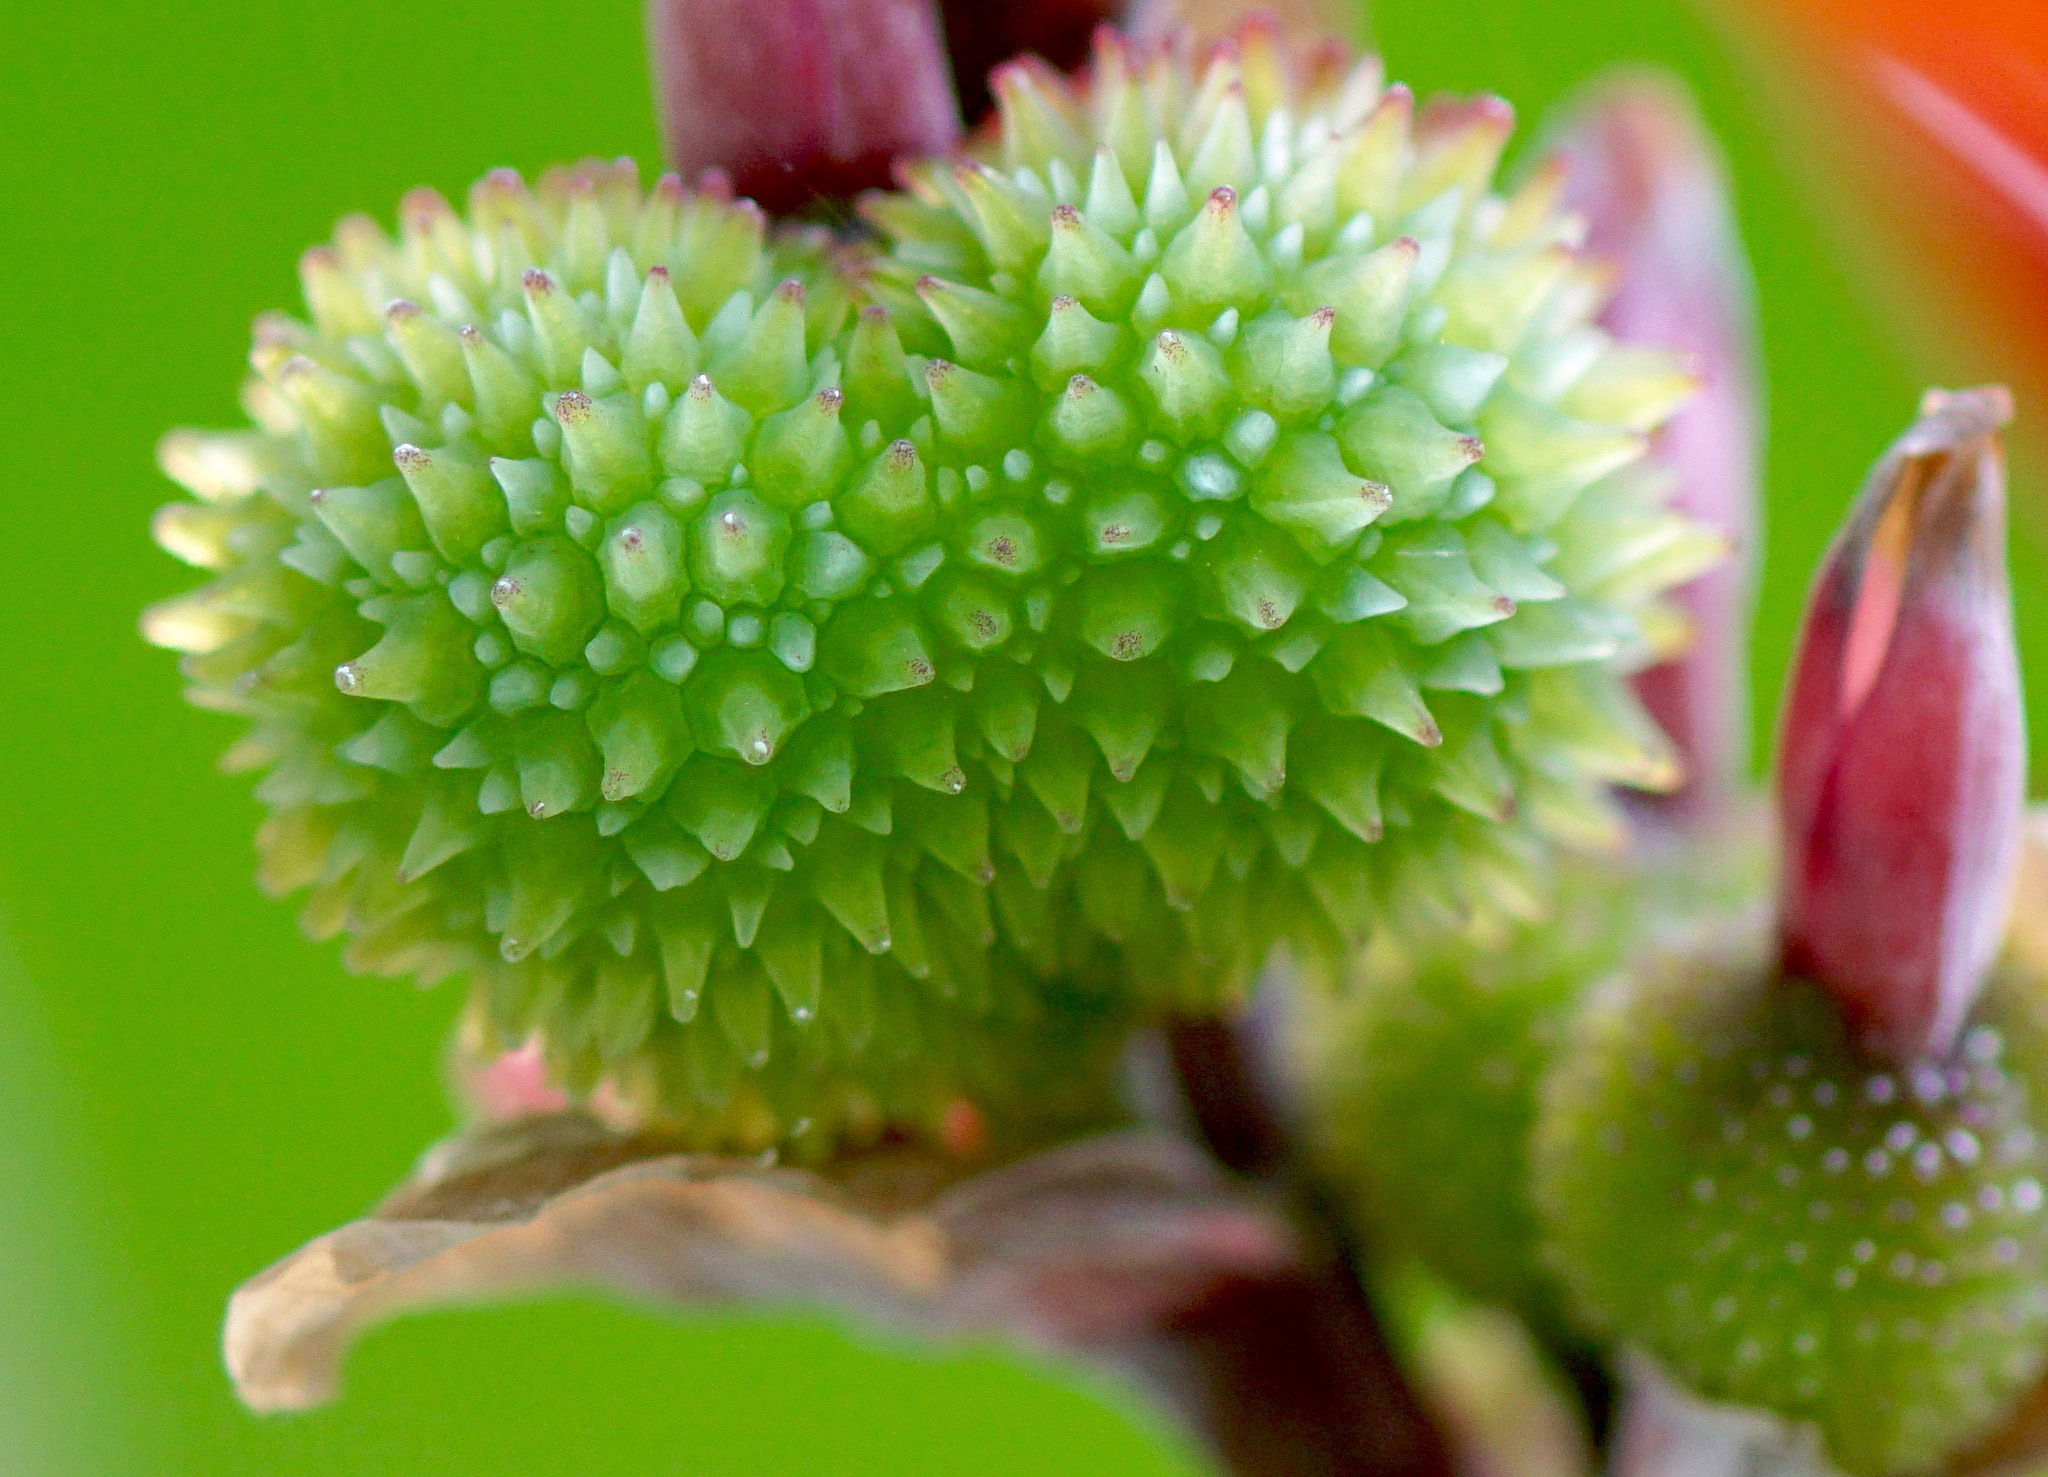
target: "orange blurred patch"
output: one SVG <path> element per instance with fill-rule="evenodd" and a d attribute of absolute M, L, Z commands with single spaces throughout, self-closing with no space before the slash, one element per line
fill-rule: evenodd
<path fill-rule="evenodd" d="M 943 1111 L 940 1127 L 940 1137 L 945 1149 L 956 1157 L 967 1158 L 980 1153 L 987 1143 L 987 1126 L 985 1117 L 973 1102 L 963 1097 L 956 1097 L 947 1104 Z"/>
<path fill-rule="evenodd" d="M 1857 234 L 1885 267 L 1907 266 L 1910 300 L 1897 303 L 1913 327 L 1939 342 L 1958 379 L 2007 379 L 2019 392 L 2022 434 L 2040 440 L 2048 406 L 2048 5 L 2030 0 L 1718 0 L 1764 46 L 1790 106 L 1823 122 L 1818 141 L 1825 178 L 1847 186 L 1862 215 Z M 2038 528 L 2048 530 L 2048 505 L 2035 499 Z"/>

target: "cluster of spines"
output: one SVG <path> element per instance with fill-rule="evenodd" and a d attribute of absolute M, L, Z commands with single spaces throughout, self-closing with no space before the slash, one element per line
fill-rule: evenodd
<path fill-rule="evenodd" d="M 781 1082 L 916 1036 L 897 1016 L 1021 1030 L 1063 980 L 1203 1004 L 1244 981 L 1279 939 L 1328 958 L 1385 920 L 1425 929 L 1540 908 L 1538 836 L 1610 833 L 1599 785 L 1664 778 L 1669 761 L 1606 666 L 1644 644 L 1643 602 L 1696 565 L 1704 548 L 1635 459 L 1685 378 L 1576 326 L 1594 301 L 1537 184 L 1504 201 L 1482 194 L 1504 131 L 1485 109 L 1413 147 L 1404 96 L 1361 68 L 1298 131 L 1270 107 L 1259 152 L 1237 149 L 1271 58 L 1221 59 L 1191 88 L 1181 58 L 1136 71 L 1109 52 L 1094 91 L 1109 117 L 1086 195 L 1073 186 L 1075 121 L 1035 71 L 1010 72 L 1002 89 L 1008 172 L 972 164 L 870 207 L 894 251 L 859 259 L 806 232 L 771 237 L 751 207 L 605 167 L 478 185 L 466 224 L 435 195 L 408 196 L 397 243 L 354 221 L 303 264 L 310 323 L 262 322 L 247 401 L 261 431 L 166 442 L 165 465 L 206 501 L 165 511 L 159 537 L 223 578 L 152 613 L 151 634 L 184 650 L 200 698 L 256 720 L 233 760 L 264 766 L 266 882 L 313 889 L 308 926 L 351 934 L 351 963 L 392 972 L 477 972 L 508 1039 L 538 1026 L 562 1069 L 582 1079 L 649 1053 L 693 1062 L 696 1105 L 727 1101 L 733 1062 Z M 1398 234 L 1376 229 L 1352 176 L 1374 158 Z"/>

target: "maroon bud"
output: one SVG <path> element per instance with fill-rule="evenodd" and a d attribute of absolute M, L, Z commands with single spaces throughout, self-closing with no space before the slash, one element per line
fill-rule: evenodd
<path fill-rule="evenodd" d="M 1658 434 L 1656 453 L 1678 473 L 1677 509 L 1725 534 L 1739 553 L 1677 592 L 1694 628 L 1686 656 L 1645 671 L 1637 679 L 1638 695 L 1682 752 L 1688 777 L 1684 790 L 1651 802 L 1693 816 L 1709 811 L 1742 781 L 1748 758 L 1747 651 L 1759 502 L 1760 410 L 1755 374 L 1757 354 L 1751 282 L 1728 199 L 1724 163 L 1681 85 L 1654 73 L 1634 73 L 1597 85 L 1568 119 L 1557 142 L 1565 173 L 1563 199 L 1588 222 L 1588 249 L 1617 268 L 1616 289 L 1601 321 L 1618 339 L 1682 350 L 1695 357 L 1702 388 Z"/>
<path fill-rule="evenodd" d="M 934 0 L 647 0 L 649 43 L 666 160 L 687 178 L 715 168 L 729 174 L 734 188 L 773 212 L 788 213 L 890 184 L 892 162 L 899 156 L 944 153 L 958 140 L 959 120 Z"/>
<path fill-rule="evenodd" d="M 2004 931 L 2023 824 L 2025 733 L 2006 568 L 2004 462 L 1999 430 L 2011 415 L 2010 395 L 1995 387 L 1924 397 L 1920 418 L 1878 463 L 1830 551 L 1812 590 L 1781 721 L 1778 790 L 1783 852 L 1782 967 L 1827 987 L 1870 1049 L 1900 1060 L 1948 1050 L 1979 991 Z"/>

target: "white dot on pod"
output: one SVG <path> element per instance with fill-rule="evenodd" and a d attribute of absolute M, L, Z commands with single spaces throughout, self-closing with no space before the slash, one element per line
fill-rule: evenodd
<path fill-rule="evenodd" d="M 2020 1252 L 2019 1244 L 2015 1238 L 2008 1236 L 1997 1238 L 1994 1242 L 1991 1249 L 1993 1260 L 2001 1266 L 2010 1266 L 2017 1262 Z"/>
<path fill-rule="evenodd" d="M 1781 1083 L 1772 1087 L 1767 1096 L 1771 1106 L 1780 1110 L 1788 1108 L 1792 1105 L 1793 1099 L 1792 1089 L 1785 1084 Z"/>
<path fill-rule="evenodd" d="M 1971 1222 L 1971 1213 L 1967 1206 L 1959 1201 L 1950 1201 L 1943 1206 L 1940 1215 L 1941 1223 L 1948 1229 L 1958 1231 L 1965 1229 Z"/>
<path fill-rule="evenodd" d="M 1873 1178 L 1882 1178 L 1889 1173 L 1891 1166 L 1891 1156 L 1881 1149 L 1872 1149 L 1863 1157 L 1863 1167 L 1867 1175 Z"/>
<path fill-rule="evenodd" d="M 1838 1101 L 1838 1090 L 1834 1082 L 1823 1080 L 1815 1085 L 1812 1091 L 1812 1101 L 1821 1108 L 1831 1108 Z"/>
<path fill-rule="evenodd" d="M 1733 1320 L 1738 1308 L 1736 1299 L 1731 1295 L 1723 1295 L 1714 1302 L 1710 1309 L 1710 1315 L 1716 1323 L 1726 1323 Z"/>
<path fill-rule="evenodd" d="M 1912 1278 L 1917 1268 L 1917 1259 L 1910 1251 L 1900 1251 L 1891 1258 L 1886 1269 L 1895 1279 L 1906 1280 Z"/>
<path fill-rule="evenodd" d="M 1962 1165 L 1975 1165 L 1981 1156 L 1981 1146 L 1975 1135 L 1963 1128 L 1951 1129 L 1944 1137 L 1943 1143 L 1951 1157 Z"/>
<path fill-rule="evenodd" d="M 1864 1086 L 1864 1095 L 1870 1103 L 1879 1105 L 1888 1104 L 1896 1097 L 1897 1088 L 1895 1080 L 1888 1074 L 1876 1074 L 1867 1080 Z"/>
<path fill-rule="evenodd" d="M 1847 1150 L 1838 1146 L 1827 1150 L 1822 1159 L 1823 1170 L 1830 1175 L 1843 1173 L 1849 1166 L 1850 1156 Z"/>
<path fill-rule="evenodd" d="M 1987 1183 L 1980 1187 L 1977 1197 L 1978 1208 L 1987 1213 L 1996 1212 L 2003 1207 L 2005 1200 L 2004 1192 L 2000 1186 L 1994 1183 Z"/>
<path fill-rule="evenodd" d="M 1786 1260 L 1793 1265 L 1803 1265 L 1808 1256 L 1808 1248 L 1805 1243 L 1795 1241 L 1787 1244 L 1784 1249 L 1784 1255 Z"/>
<path fill-rule="evenodd" d="M 1969 1031 L 1964 1038 L 1963 1047 L 1964 1053 L 1971 1061 L 1981 1064 L 1988 1064 L 1997 1060 L 2002 1051 L 2002 1043 L 1999 1033 L 1993 1028 L 1986 1026 L 1978 1026 Z"/>
<path fill-rule="evenodd" d="M 1923 1180 L 1931 1180 L 1939 1175 L 1944 1161 L 1940 1147 L 1936 1144 L 1930 1142 L 1921 1144 L 1912 1154 L 1912 1164 L 1914 1175 Z"/>
<path fill-rule="evenodd" d="M 2030 1215 L 2039 1210 L 2043 1202 L 2043 1191 L 2039 1182 L 2030 1176 L 2018 1181 L 2013 1185 L 2010 1196 L 2013 1209 L 2022 1214 Z"/>
<path fill-rule="evenodd" d="M 1857 1280 L 1857 1272 L 1847 1265 L 1836 1268 L 1832 1275 L 1832 1282 L 1837 1289 L 1845 1291 L 1852 1289 L 1855 1285 Z"/>
<path fill-rule="evenodd" d="M 1716 1183 L 1711 1177 L 1702 1176 L 1694 1181 L 1691 1188 L 1692 1197 L 1701 1204 L 1711 1203 L 1716 1195 Z"/>
<path fill-rule="evenodd" d="M 1860 1239 L 1852 1245 L 1851 1254 L 1858 1263 L 1867 1264 L 1875 1258 L 1877 1249 L 1874 1242 L 1868 1239 Z"/>
<path fill-rule="evenodd" d="M 1820 1343 L 1818 1334 L 1811 1329 L 1800 1331 L 1793 1339 L 1791 1346 L 1794 1352 L 1802 1356 L 1810 1356 L 1817 1352 Z"/>
<path fill-rule="evenodd" d="M 1910 1121 L 1903 1120 L 1893 1124 L 1885 1134 L 1884 1145 L 1892 1154 L 1904 1154 L 1911 1148 L 1918 1138 L 1918 1126 Z"/>
<path fill-rule="evenodd" d="M 1803 1114 L 1796 1114 L 1787 1122 L 1787 1133 L 1794 1141 L 1803 1141 L 1811 1135 L 1813 1128 L 1812 1119 Z"/>

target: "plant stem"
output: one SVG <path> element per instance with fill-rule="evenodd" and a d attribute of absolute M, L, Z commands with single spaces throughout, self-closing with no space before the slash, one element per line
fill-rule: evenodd
<path fill-rule="evenodd" d="M 1298 1265 L 1270 1277 L 1231 1279 L 1162 1331 L 1186 1362 L 1189 1405 L 1229 1471 L 1239 1477 L 1450 1477 L 1450 1449 L 1398 1367 L 1363 1285 L 1342 1221 L 1301 1167 L 1289 1136 L 1259 1083 L 1240 1027 L 1221 1018 L 1175 1020 L 1165 1032 L 1175 1074 L 1202 1138 L 1219 1162 L 1238 1175 L 1266 1182 L 1284 1196 L 1302 1246 Z"/>
<path fill-rule="evenodd" d="M 1608 1452 L 1613 1431 L 1617 1400 L 1614 1376 L 1598 1350 L 1582 1343 L 1561 1343 L 1553 1341 L 1547 1347 L 1576 1393 L 1584 1414 L 1587 1431 L 1597 1455 L 1604 1459 Z"/>

